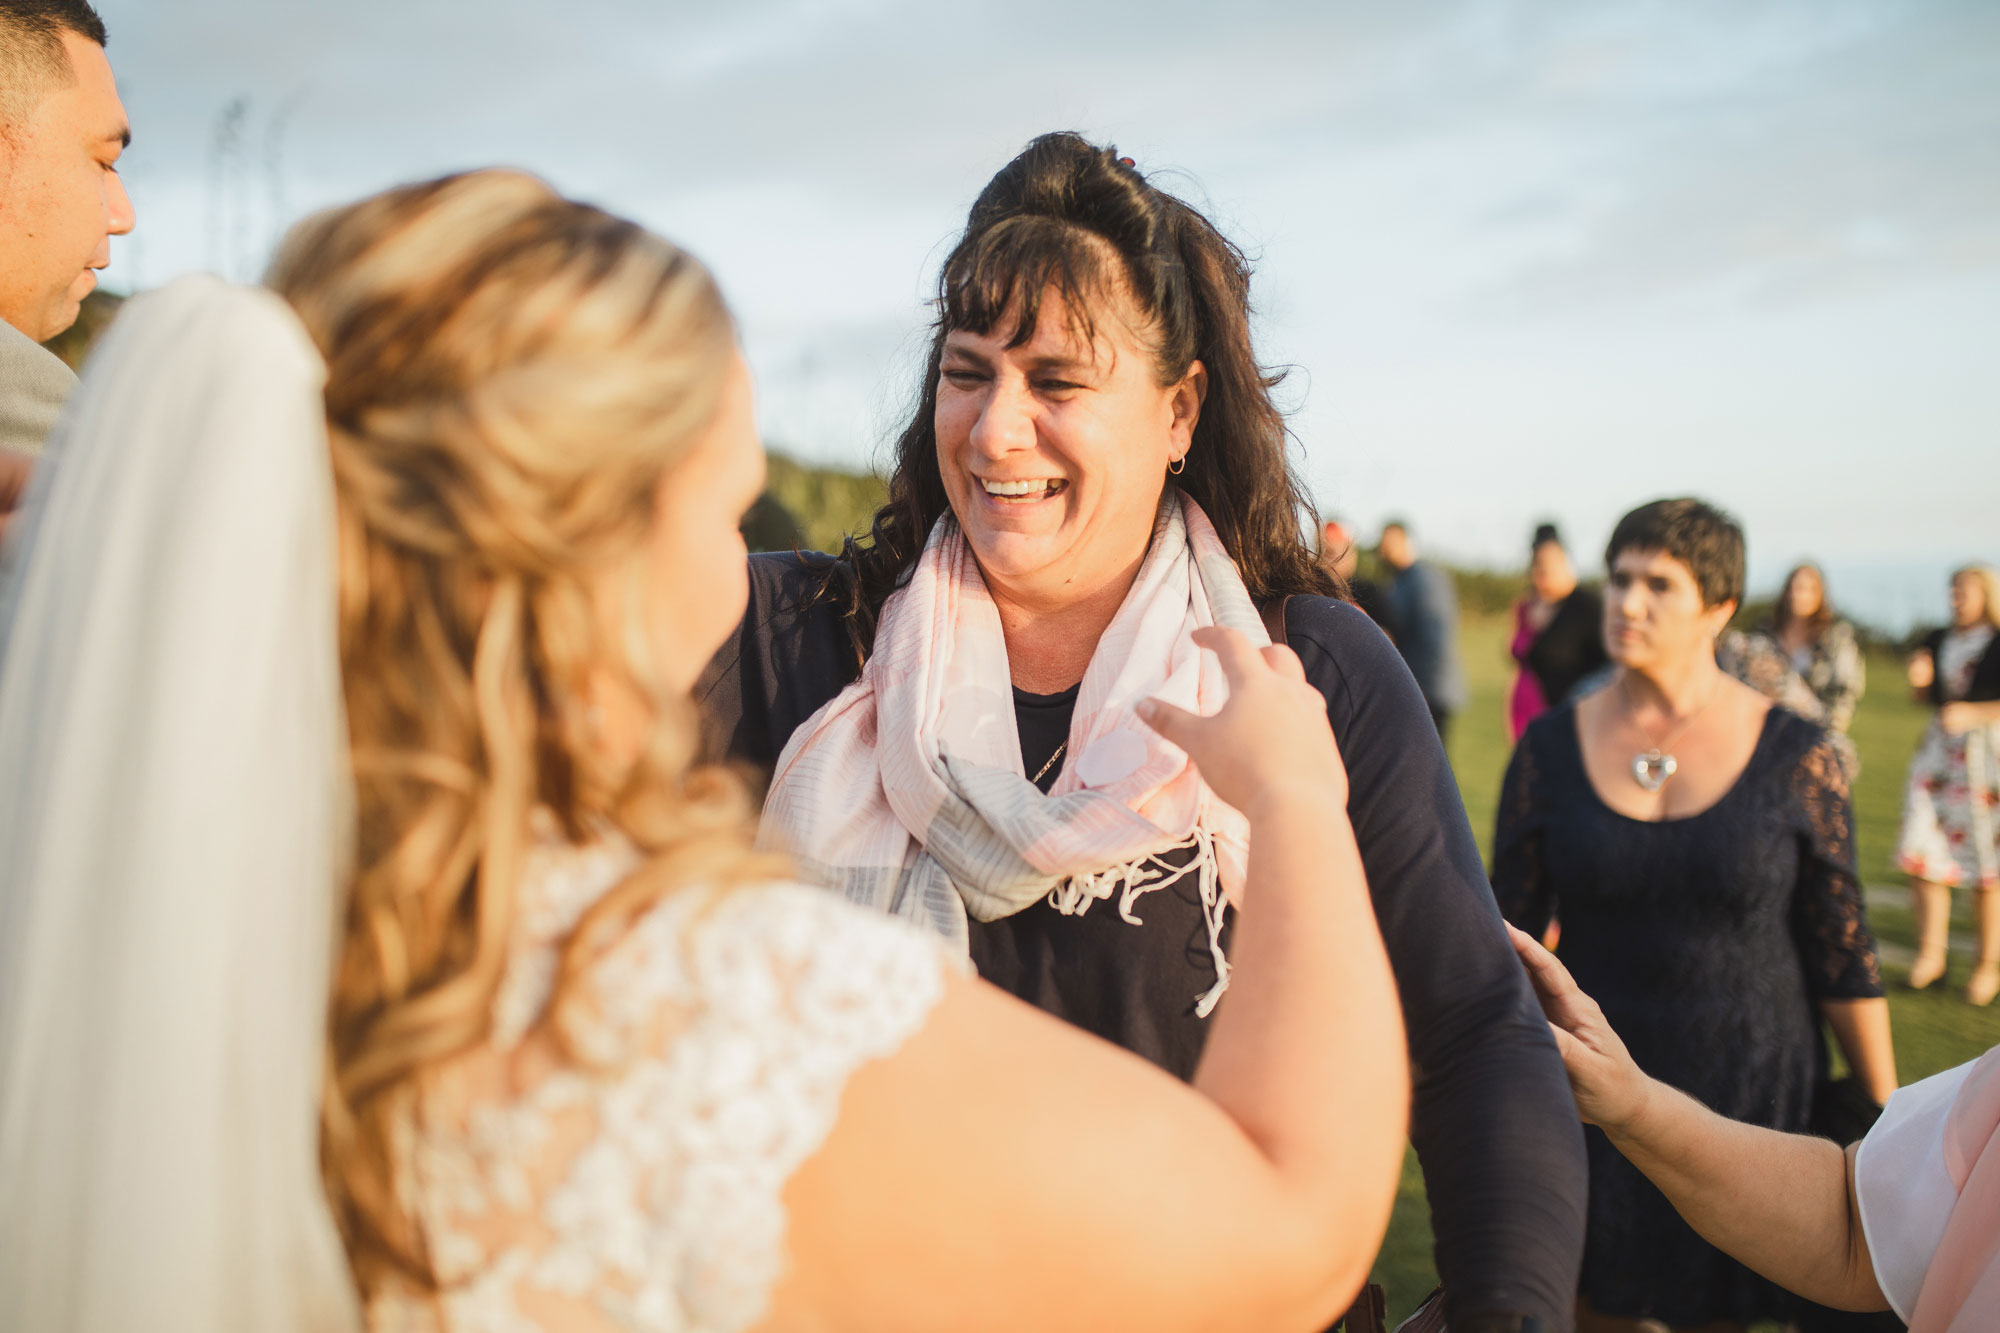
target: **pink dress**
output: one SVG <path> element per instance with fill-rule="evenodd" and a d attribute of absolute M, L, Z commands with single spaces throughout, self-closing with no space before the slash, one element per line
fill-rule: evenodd
<path fill-rule="evenodd" d="M 1542 632 L 1532 625 L 1528 617 L 1530 602 L 1524 598 L 1515 608 L 1515 632 L 1510 645 L 1510 652 L 1520 666 L 1511 691 L 1509 703 L 1510 740 L 1517 743 L 1529 723 L 1550 707 L 1538 680 L 1525 664 L 1527 655 Z"/>
<path fill-rule="evenodd" d="M 1980 1333 L 2000 1326 L 2000 1046 L 1979 1059 L 1896 1091 L 1861 1146 L 1854 1167 L 1855 1191 L 1870 1257 L 1881 1289 L 1913 1333 Z"/>

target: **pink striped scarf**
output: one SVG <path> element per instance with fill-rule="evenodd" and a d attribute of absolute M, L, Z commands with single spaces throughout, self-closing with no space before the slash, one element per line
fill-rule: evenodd
<path fill-rule="evenodd" d="M 792 852 L 808 877 L 861 903 L 926 923 L 961 947 L 968 947 L 968 919 L 994 921 L 1046 899 L 1064 914 L 1080 914 L 1115 896 L 1120 917 L 1136 926 L 1139 897 L 1193 875 L 1204 905 L 1218 981 L 1196 1006 L 1205 1017 L 1227 986 L 1228 966 L 1219 942 L 1227 896 L 1240 895 L 1247 859 L 1248 823 L 1210 791 L 1185 753 L 1161 738 L 1133 712 L 1149 696 L 1211 714 L 1227 695 L 1216 659 L 1193 646 L 1191 631 L 1211 624 L 1229 625 L 1264 646 L 1269 636 L 1213 526 L 1194 502 L 1171 487 L 1163 499 L 1149 550 L 1124 602 L 1099 642 L 1078 691 L 1063 769 L 1046 796 L 1025 776 L 1014 712 L 1007 649 L 997 610 L 959 526 L 948 515 L 935 526 L 909 582 L 885 602 L 872 655 L 859 679 L 797 729 L 779 760 L 763 816 L 762 842 Z"/>

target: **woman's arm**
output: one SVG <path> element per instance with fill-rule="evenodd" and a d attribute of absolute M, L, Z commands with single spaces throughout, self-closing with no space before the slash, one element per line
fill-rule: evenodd
<path fill-rule="evenodd" d="M 1826 725 L 1837 731 L 1844 732 L 1848 730 L 1866 688 L 1866 665 L 1859 644 L 1851 627 L 1843 624 L 1839 629 L 1829 628 L 1828 633 L 1840 635 L 1830 655 L 1832 668 L 1827 691 L 1822 699 L 1826 713 Z"/>
<path fill-rule="evenodd" d="M 1503 782 L 1494 835 L 1494 862 L 1491 877 L 1492 890 L 1503 917 L 1540 938 L 1546 935 L 1554 917 L 1554 902 L 1543 867 L 1544 815 L 1541 798 L 1539 772 L 1531 738 L 1524 736 L 1511 755 Z"/>
<path fill-rule="evenodd" d="M 1954 735 L 2000 723 L 2000 701 L 1976 702 L 1955 701 L 1942 706 L 1939 715 L 1940 723 L 1946 732 Z"/>
<path fill-rule="evenodd" d="M 1165 710 L 1155 725 L 1196 758 L 1211 786 L 1250 818 L 1253 832 L 1248 889 L 1234 933 L 1232 980 L 1193 1086 L 980 983 L 954 980 L 928 1025 L 896 1055 L 864 1069 L 849 1082 L 839 1125 L 787 1188 L 792 1264 L 766 1327 L 865 1330 L 1178 1328 L 1317 1331 L 1339 1314 L 1365 1277 L 1392 1205 L 1408 1106 L 1403 1037 L 1393 986 L 1344 805 L 1345 783 L 1321 701 L 1287 648 L 1271 649 L 1268 666 L 1240 635 L 1203 631 L 1231 676 L 1229 703 L 1211 720 Z"/>
<path fill-rule="evenodd" d="M 1820 1012 L 1831 1028 L 1849 1066 L 1875 1103 L 1881 1106 L 1898 1087 L 1888 1007 L 1885 998 L 1827 999 L 1820 1001 Z"/>
<path fill-rule="evenodd" d="M 1884 1104 L 1897 1086 L 1889 1018 L 1881 980 L 1875 940 L 1870 929 L 1855 863 L 1854 819 L 1849 778 L 1830 737 L 1823 733 L 1799 761 L 1793 777 L 1803 847 L 1792 924 L 1806 983 L 1856 1076 L 1875 1103 Z"/>
<path fill-rule="evenodd" d="M 1927 646 L 1918 649 L 1910 655 L 1906 667 L 1906 677 L 1914 698 L 1918 703 L 1928 705 L 1934 702 L 1932 692 L 1936 676 L 1935 656 Z"/>
<path fill-rule="evenodd" d="M 1853 1189 L 1853 1149 L 1844 1152 L 1831 1142 L 1729 1121 L 1640 1071 L 1593 999 L 1582 993 L 1561 963 L 1527 935 L 1515 929 L 1513 939 L 1557 1039 L 1582 1119 L 1599 1126 L 1617 1149 L 1654 1183 L 1702 1238 L 1777 1284 L 1818 1303 L 1849 1310 L 1888 1309 L 1870 1258 Z"/>

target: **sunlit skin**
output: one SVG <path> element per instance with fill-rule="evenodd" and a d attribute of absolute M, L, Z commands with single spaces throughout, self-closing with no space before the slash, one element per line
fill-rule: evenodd
<path fill-rule="evenodd" d="M 1398 571 L 1409 568 L 1419 559 L 1415 543 L 1405 528 L 1392 526 L 1384 529 L 1381 535 L 1378 550 L 1383 561 Z"/>
<path fill-rule="evenodd" d="M 1825 595 L 1822 581 L 1814 570 L 1801 568 L 1793 576 L 1787 590 L 1790 614 L 1796 619 L 1803 620 L 1816 615 L 1824 604 Z"/>
<path fill-rule="evenodd" d="M 738 525 L 765 485 L 766 461 L 755 425 L 752 375 L 740 354 L 735 355 L 715 418 L 679 462 L 664 474 L 654 493 L 654 520 L 636 562 L 608 571 L 596 599 L 606 635 L 623 635 L 629 601 L 628 580 L 636 575 L 640 582 L 651 667 L 661 688 L 673 696 L 690 692 L 709 660 L 741 620 L 748 601 L 747 551 Z M 590 684 L 591 702 L 596 714 L 593 738 L 617 764 L 634 758 L 651 721 L 650 712 L 630 688 L 602 676 Z"/>
<path fill-rule="evenodd" d="M 1003 316 L 987 334 L 955 329 L 944 340 L 934 421 L 945 492 L 999 611 L 1015 685 L 1032 692 L 1053 693 L 1077 683 L 1135 577 L 1146 550 L 1170 463 L 1186 456 L 1206 389 L 1206 369 L 1197 361 L 1172 384 L 1159 384 L 1153 349 L 1127 297 L 1113 293 L 1094 300 L 1095 341 L 1083 341 L 1058 293 L 1046 293 L 1032 338 L 1020 347 L 1008 347 L 1015 320 Z M 995 495 L 990 488 L 1016 489 L 1026 482 L 1027 494 Z"/>
<path fill-rule="evenodd" d="M 1571 561 L 1566 551 L 1559 542 L 1545 541 L 1534 549 L 1529 574 L 1532 597 L 1527 612 L 1530 623 L 1537 629 L 1545 627 L 1553 617 L 1557 607 L 1574 592 L 1578 581 Z"/>
<path fill-rule="evenodd" d="M 1359 550 L 1353 536 L 1343 523 L 1329 519 L 1322 524 L 1321 539 L 1321 560 L 1326 567 L 1343 581 L 1351 581 L 1358 567 Z"/>
<path fill-rule="evenodd" d="M 1684 562 L 1664 552 L 1626 550 L 1613 562 L 1605 593 L 1605 640 L 1607 653 L 1619 669 L 1614 686 L 1587 696 L 1578 706 L 1578 725 L 1592 782 L 1608 806 L 1632 818 L 1654 820 L 1685 817 L 1706 808 L 1726 792 L 1748 761 L 1770 703 L 1755 691 L 1719 671 L 1713 644 L 1736 610 L 1733 599 L 1707 606 L 1692 572 Z M 1631 756 L 1650 750 L 1669 736 L 1680 771 L 1657 792 L 1647 792 L 1631 779 Z"/>
<path fill-rule="evenodd" d="M 130 233 L 136 220 L 116 165 L 130 140 L 128 120 L 103 48 L 77 34 L 63 33 L 63 43 L 75 76 L 72 83 L 51 89 L 21 121 L 0 128 L 0 317 L 35 341 L 45 341 L 71 326 L 83 300 L 97 285 L 96 272 L 110 265 L 110 236 Z"/>

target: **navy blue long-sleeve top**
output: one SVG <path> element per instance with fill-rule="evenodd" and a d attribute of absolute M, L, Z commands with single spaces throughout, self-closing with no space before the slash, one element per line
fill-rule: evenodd
<path fill-rule="evenodd" d="M 1459 1327 L 1486 1313 L 1532 1315 L 1561 1330 L 1571 1325 L 1584 1232 L 1586 1181 L 1583 1139 L 1557 1051 L 1507 938 L 1426 702 L 1394 645 L 1355 607 L 1323 597 L 1293 597 L 1286 606 L 1286 639 L 1323 695 L 1351 779 L 1350 814 L 1402 1000 L 1414 1080 L 1412 1135 L 1425 1175 L 1448 1318 Z M 1189 1079 L 1208 1028 L 1192 1005 L 1214 980 L 1198 898 L 1167 889 L 1142 898 L 1139 928 L 1106 911 L 1064 917 L 1044 903 L 993 923 L 973 923 L 972 958 L 984 979 Z M 839 607 L 816 595 L 827 557 L 776 553 L 752 558 L 750 607 L 742 626 L 712 662 L 699 691 L 715 743 L 730 755 L 769 770 L 796 727 L 858 676 L 861 662 Z M 1024 748 L 1054 748 L 1036 737 L 1067 727 L 1064 700 L 1017 698 Z"/>

